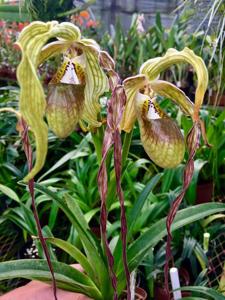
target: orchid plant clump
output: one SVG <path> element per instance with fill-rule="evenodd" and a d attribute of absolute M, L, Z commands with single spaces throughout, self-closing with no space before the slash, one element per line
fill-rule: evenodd
<path fill-rule="evenodd" d="M 137 119 L 139 124 L 142 144 L 149 157 L 158 165 L 163 168 L 172 168 L 176 166 L 183 160 L 186 146 L 190 154 L 184 171 L 183 186 L 181 193 L 174 201 L 167 218 L 168 243 L 167 250 L 167 263 L 164 271 L 167 276 L 170 257 L 171 225 L 193 174 L 195 150 L 198 148 L 201 130 L 204 138 L 204 127 L 199 118 L 199 112 L 208 83 L 208 74 L 203 60 L 187 48 L 180 52 L 170 48 L 164 56 L 148 60 L 141 67 L 138 75 L 125 79 L 122 84 L 118 74 L 114 70 L 114 62 L 108 54 L 100 49 L 99 45 L 94 40 L 82 38 L 79 28 L 72 24 L 65 22 L 60 24 L 54 21 L 45 23 L 36 21 L 24 28 L 19 37 L 17 43 L 22 52 L 22 59 L 17 71 L 17 76 L 20 87 L 20 97 L 18 117 L 18 128 L 22 136 L 25 151 L 29 165 L 29 173 L 24 179 L 28 184 L 32 199 L 35 218 L 37 223 L 39 238 L 44 249 L 53 280 L 55 300 L 57 298 L 55 285 L 68 290 L 81 292 L 95 299 L 118 299 L 124 289 L 127 288 L 127 299 L 131 299 L 130 282 L 130 276 L 133 266 L 129 259 L 127 245 L 127 223 L 125 214 L 124 197 L 121 185 L 121 176 L 126 155 L 122 155 L 121 130 L 130 135 Z M 79 123 L 82 129 L 94 132 L 105 123 L 101 118 L 101 107 L 99 101 L 99 97 L 108 91 L 112 92 L 108 103 L 106 127 L 102 144 L 102 158 L 99 169 L 98 178 L 98 184 L 101 201 L 101 210 L 100 219 L 102 244 L 97 245 L 90 232 L 88 226 L 82 218 L 78 206 L 68 195 L 62 200 L 54 196 L 57 202 L 74 225 L 80 236 L 86 256 L 79 250 L 67 242 L 53 238 L 49 238 L 50 242 L 67 252 L 85 269 L 83 273 L 57 262 L 50 260 L 45 240 L 43 237 L 35 205 L 34 192 L 35 188 L 43 189 L 34 183 L 34 179 L 43 167 L 46 159 L 48 146 L 48 127 L 60 138 L 67 138 Z M 120 268 L 120 261 L 115 261 L 114 256 L 107 240 L 107 208 L 106 204 L 107 192 L 107 170 L 106 161 L 109 150 L 114 147 L 114 162 L 116 186 L 116 191 L 121 207 L 121 239 L 115 249 L 119 249 L 122 242 L 122 250 L 123 272 Z M 172 84 L 165 81 L 159 80 L 160 73 L 175 63 L 190 63 L 196 71 L 198 82 L 194 105 L 183 92 Z M 169 98 L 175 102 L 185 114 L 191 117 L 193 121 L 193 127 L 188 135 L 186 144 L 181 131 L 175 121 L 170 118 L 157 104 L 157 95 Z M 63 55 L 63 60 L 62 64 L 50 82 L 46 92 L 43 87 L 38 76 L 38 67 L 46 60 L 55 55 Z M 35 271 L 31 274 L 21 272 L 14 276 L 22 276 L 32 279 L 38 279 L 50 282 L 47 265 L 41 260 L 38 265 L 33 264 Z M 29 139 L 28 130 L 32 133 L 35 143 L 36 153 L 34 166 L 32 166 L 32 151 Z M 0 270 L 6 270 L 2 274 L 2 279 L 14 275 L 7 270 L 7 263 L 0 264 Z M 26 269 L 23 261 L 18 266 L 22 271 Z M 68 282 L 63 277 L 61 272 L 65 272 Z M 119 280 L 124 273 L 126 280 Z M 35 276 L 39 269 L 43 273 Z"/>

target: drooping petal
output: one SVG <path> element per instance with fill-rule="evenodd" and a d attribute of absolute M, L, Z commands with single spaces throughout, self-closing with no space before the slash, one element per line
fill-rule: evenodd
<path fill-rule="evenodd" d="M 155 104 L 148 96 L 138 93 L 136 100 L 136 108 L 138 120 L 140 128 L 141 141 L 146 152 L 150 158 L 152 160 L 159 166 L 163 168 L 172 168 L 177 166 L 183 159 L 185 151 L 185 144 L 183 136 L 180 130 L 175 121 L 170 118 L 158 107 Z"/>
<path fill-rule="evenodd" d="M 201 57 L 197 56 L 193 51 L 188 48 L 185 48 L 181 51 L 177 51 L 176 49 L 170 48 L 163 57 L 158 57 L 147 61 L 141 66 L 140 73 L 145 74 L 151 82 L 152 81 L 156 80 L 159 74 L 166 69 L 172 65 L 178 63 L 188 63 L 192 65 L 196 71 L 198 82 L 195 95 L 195 104 L 193 117 L 194 121 L 198 119 L 199 110 L 201 105 L 203 101 L 204 95 L 207 88 L 208 82 L 208 74 L 207 69 L 204 62 Z"/>
<path fill-rule="evenodd" d="M 136 120 L 137 116 L 136 117 L 135 103 L 135 99 L 138 92 L 141 89 L 145 86 L 146 82 L 146 76 L 142 75 L 136 75 L 138 76 L 131 77 L 124 80 L 124 86 L 126 94 L 127 100 L 125 108 L 121 122 L 120 127 L 120 129 L 125 131 L 126 132 L 130 132 L 132 129 Z"/>
<path fill-rule="evenodd" d="M 34 166 L 30 173 L 26 176 L 24 180 L 27 181 L 33 178 L 40 170 L 44 164 L 47 152 L 47 148 L 48 128 L 46 123 L 44 122 L 43 117 L 45 113 L 46 106 L 45 95 L 37 74 L 37 69 L 40 59 L 40 54 L 43 47 L 49 39 L 54 37 L 63 39 L 66 43 L 80 39 L 80 32 L 77 27 L 69 23 L 63 23 L 59 24 L 55 21 L 45 23 L 36 21 L 32 23 L 21 32 L 17 42 L 21 49 L 22 53 L 22 59 L 17 70 L 17 77 L 21 88 L 20 95 L 20 101 L 19 105 L 20 111 L 23 117 L 33 133 L 35 138 L 36 148 L 36 161 Z"/>
<path fill-rule="evenodd" d="M 100 65 L 99 58 L 100 60 L 99 54 L 100 56 L 98 47 L 94 47 L 89 40 L 83 40 L 80 42 L 85 58 L 85 66 L 86 84 L 84 92 L 85 94 L 85 101 L 83 114 L 82 119 L 90 125 L 94 127 L 98 127 L 101 126 L 101 122 L 98 121 L 98 115 L 100 111 L 99 97 L 105 92 L 109 90 L 109 84 L 108 79 L 106 75 Z"/>
<path fill-rule="evenodd" d="M 184 92 L 171 83 L 161 80 L 154 80 L 156 81 L 151 81 L 150 86 L 153 91 L 157 94 L 163 97 L 166 97 L 174 101 L 181 109 L 186 115 L 193 116 L 194 110 L 194 106 L 190 99 L 188 98 Z"/>

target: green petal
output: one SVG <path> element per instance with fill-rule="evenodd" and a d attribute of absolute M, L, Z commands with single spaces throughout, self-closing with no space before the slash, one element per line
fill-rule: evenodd
<path fill-rule="evenodd" d="M 127 78 L 124 82 L 124 86 L 126 94 L 127 99 L 122 119 L 120 126 L 121 130 L 124 130 L 125 132 L 129 132 L 131 131 L 133 127 L 137 117 L 136 118 L 135 99 L 137 94 L 140 89 L 143 88 L 146 83 L 146 77 L 142 75 L 138 75 L 133 77 Z"/>
<path fill-rule="evenodd" d="M 188 115 L 192 116 L 194 112 L 194 106 L 190 99 L 186 96 L 184 92 L 171 83 L 164 81 L 160 80 L 150 81 L 150 86 L 155 93 L 160 95 L 161 96 L 166 97 L 174 101 L 181 109 L 186 115 Z"/>
<path fill-rule="evenodd" d="M 82 116 L 82 120 L 83 120 L 93 127 L 97 127 L 101 126 L 101 122 L 99 122 L 97 117 L 100 111 L 99 97 L 105 92 L 109 90 L 109 84 L 108 79 L 106 75 L 100 66 L 98 49 L 83 42 L 85 40 L 81 40 L 81 44 L 83 44 L 82 48 L 85 58 L 85 64 L 86 84 L 84 94 L 85 92 L 85 100 L 84 111 Z"/>
<path fill-rule="evenodd" d="M 196 71 L 198 82 L 196 90 L 195 99 L 195 105 L 193 118 L 198 120 L 198 115 L 200 107 L 203 101 L 204 95 L 207 88 L 208 82 L 208 73 L 204 61 L 191 50 L 189 48 L 185 48 L 181 51 L 177 51 L 176 49 L 170 48 L 163 57 L 158 57 L 147 61 L 141 66 L 140 73 L 144 74 L 148 77 L 150 81 L 156 80 L 160 73 L 172 65 L 178 63 L 188 63 L 192 65 Z"/>
<path fill-rule="evenodd" d="M 39 65 L 45 61 L 46 60 L 52 57 L 60 54 L 64 52 L 70 47 L 72 43 L 70 42 L 61 41 L 57 41 L 48 44 L 42 48 L 39 58 L 38 65 Z"/>
<path fill-rule="evenodd" d="M 80 32 L 77 27 L 70 23 L 63 23 L 59 24 L 55 21 L 45 23 L 36 21 L 32 23 L 23 30 L 20 34 L 17 43 L 20 47 L 22 52 L 22 59 L 17 70 L 17 77 L 21 88 L 19 108 L 23 118 L 29 126 L 34 135 L 36 144 L 36 159 L 34 167 L 24 180 L 27 181 L 31 179 L 40 171 L 44 164 L 47 152 L 48 132 L 48 128 L 43 119 L 46 107 L 45 95 L 36 71 L 40 61 L 40 54 L 43 47 L 47 42 L 50 39 L 54 37 L 63 39 L 66 44 L 69 41 L 75 41 L 80 39 Z"/>

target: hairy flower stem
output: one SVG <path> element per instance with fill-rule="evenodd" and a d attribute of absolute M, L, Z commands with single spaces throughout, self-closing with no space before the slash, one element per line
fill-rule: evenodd
<path fill-rule="evenodd" d="M 108 188 L 108 184 L 106 164 L 106 160 L 110 149 L 113 145 L 114 151 L 114 158 L 115 178 L 117 195 L 119 199 L 121 208 L 121 231 L 123 258 L 123 263 L 125 272 L 127 287 L 127 299 L 131 300 L 130 285 L 130 275 L 127 260 L 127 226 L 125 213 L 124 198 L 121 186 L 122 160 L 122 147 L 119 126 L 124 108 L 126 97 L 123 87 L 117 83 L 114 87 L 112 83 L 112 89 L 113 91 L 112 96 L 108 103 L 107 124 L 104 137 L 102 149 L 102 159 L 98 175 L 98 183 L 101 199 L 101 234 L 109 265 L 109 270 L 114 291 L 114 300 L 118 299 L 117 290 L 117 279 L 113 268 L 114 266 L 114 259 L 109 247 L 109 244 L 107 240 L 106 228 L 107 220 L 107 212 L 106 201 Z M 129 148 L 130 141 L 126 147 Z"/>
<path fill-rule="evenodd" d="M 130 279 L 130 273 L 128 268 L 127 255 L 127 224 L 125 211 L 124 200 L 124 195 L 121 186 L 121 180 L 122 162 L 123 164 L 122 157 L 122 153 L 121 148 L 122 150 L 121 139 L 120 134 L 118 128 L 114 133 L 114 162 L 116 179 L 117 185 L 116 184 L 118 198 L 119 198 L 121 209 L 121 228 L 122 246 L 122 250 L 124 269 L 126 278 L 127 288 L 127 300 L 131 300 Z"/>
<path fill-rule="evenodd" d="M 194 171 L 194 158 L 196 151 L 199 146 L 199 142 L 201 133 L 201 127 L 200 122 L 196 121 L 194 124 L 187 137 L 187 144 L 188 148 L 189 156 L 187 163 L 184 169 L 183 178 L 183 184 L 182 189 L 180 193 L 176 199 L 174 201 L 170 209 L 169 213 L 167 217 L 166 224 L 168 235 L 167 234 L 166 256 L 166 261 L 164 269 L 165 283 L 165 287 L 167 292 L 167 296 L 169 300 L 170 299 L 169 294 L 168 273 L 170 260 L 172 259 L 171 244 L 172 238 L 171 231 L 171 227 L 177 212 L 185 194 L 190 184 Z"/>
<path fill-rule="evenodd" d="M 98 163 L 100 166 L 102 157 L 101 155 L 102 143 L 102 138 L 99 133 L 100 128 L 99 130 L 99 128 L 96 130 L 99 132 L 94 133 L 93 132 L 91 133 L 93 142 L 95 149 L 97 157 Z"/>
<path fill-rule="evenodd" d="M 105 134 L 103 143 L 102 154 L 102 159 L 98 174 L 98 183 L 101 200 L 100 222 L 101 234 L 101 235 L 103 246 L 105 250 L 108 262 L 112 286 L 114 291 L 114 295 L 113 298 L 114 300 L 118 300 L 117 289 L 117 279 L 115 273 L 113 269 L 114 264 L 114 260 L 113 256 L 109 247 L 109 244 L 107 238 L 107 210 L 106 206 L 107 188 L 107 183 L 108 181 L 107 176 L 107 172 L 105 162 L 109 150 L 112 145 L 112 138 L 111 131 L 110 133 L 107 127 Z"/>
<path fill-rule="evenodd" d="M 50 257 L 45 239 L 43 236 L 41 227 L 35 202 L 34 187 L 34 179 L 30 179 L 28 183 L 29 191 L 31 196 L 32 202 L 32 206 L 35 220 L 37 228 L 38 236 L 40 240 L 43 250 L 47 260 L 48 266 L 52 276 L 53 290 L 53 292 L 55 300 L 58 300 L 57 296 L 56 283 L 54 272 Z M 32 151 L 29 140 L 28 133 L 28 127 L 25 122 L 26 121 L 22 120 L 22 127 L 23 129 L 22 138 L 24 149 L 25 154 L 27 159 L 29 171 L 32 169 Z"/>
<path fill-rule="evenodd" d="M 133 131 L 132 129 L 129 133 L 126 133 L 124 138 L 122 152 L 122 166 L 123 168 L 127 159 L 131 143 L 132 139 Z"/>

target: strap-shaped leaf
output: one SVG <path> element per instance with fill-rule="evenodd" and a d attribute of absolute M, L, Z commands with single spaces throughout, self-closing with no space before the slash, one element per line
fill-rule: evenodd
<path fill-rule="evenodd" d="M 57 238 L 51 237 L 47 239 L 50 243 L 58 247 L 63 250 L 67 253 L 73 258 L 75 259 L 77 263 L 78 263 L 83 267 L 84 271 L 88 274 L 90 278 L 94 281 L 96 280 L 96 275 L 94 271 L 89 262 L 83 253 L 77 248 L 68 242 Z"/>
<path fill-rule="evenodd" d="M 39 184 L 35 184 L 35 188 L 41 192 L 51 197 L 63 211 L 77 231 L 81 240 L 90 264 L 91 264 L 92 268 L 96 270 L 97 273 L 96 280 L 99 280 L 100 284 L 100 288 L 103 295 L 108 295 L 113 292 L 110 286 L 110 282 L 108 272 L 100 246 L 94 239 L 88 228 L 86 221 L 79 211 L 79 207 L 69 195 L 67 195 L 67 199 L 63 199 L 47 188 Z"/>
<path fill-rule="evenodd" d="M 193 118 L 198 120 L 198 115 L 200 107 L 203 101 L 204 95 L 207 88 L 208 82 L 208 74 L 207 69 L 204 62 L 201 57 L 197 56 L 193 51 L 186 47 L 182 51 L 178 51 L 172 48 L 168 50 L 164 56 L 151 59 L 145 62 L 140 69 L 140 73 L 146 75 L 150 81 L 156 80 L 159 74 L 166 69 L 172 65 L 178 63 L 188 63 L 192 65 L 196 71 L 198 82 L 195 95 L 195 106 Z"/>
<path fill-rule="evenodd" d="M 33 280 L 37 280 L 42 281 L 47 283 L 51 283 L 51 275 L 49 271 L 48 266 L 45 260 L 39 259 L 23 259 L 19 260 L 0 263 L 0 280 L 15 278 L 25 278 Z M 92 281 L 84 274 L 72 267 L 60 262 L 53 261 L 52 264 L 53 264 L 56 281 L 58 287 L 70 291 L 82 293 L 92 298 L 97 299 L 103 299 L 98 289 Z"/>
<path fill-rule="evenodd" d="M 129 267 L 131 271 L 137 268 L 143 260 L 145 256 L 149 253 L 149 249 L 153 247 L 163 238 L 167 236 L 166 223 L 166 217 L 157 222 L 153 225 L 131 244 L 128 250 Z M 186 208 L 179 211 L 178 212 L 172 226 L 172 231 L 183 227 L 188 224 L 189 224 L 213 214 L 225 211 L 225 204 L 219 203 L 208 203 Z M 118 287 L 119 291 L 123 289 L 125 285 L 124 274 L 123 275 L 122 265 L 121 254 L 117 253 L 119 255 L 115 257 L 115 261 L 118 265 L 117 272 L 119 285 Z"/>

